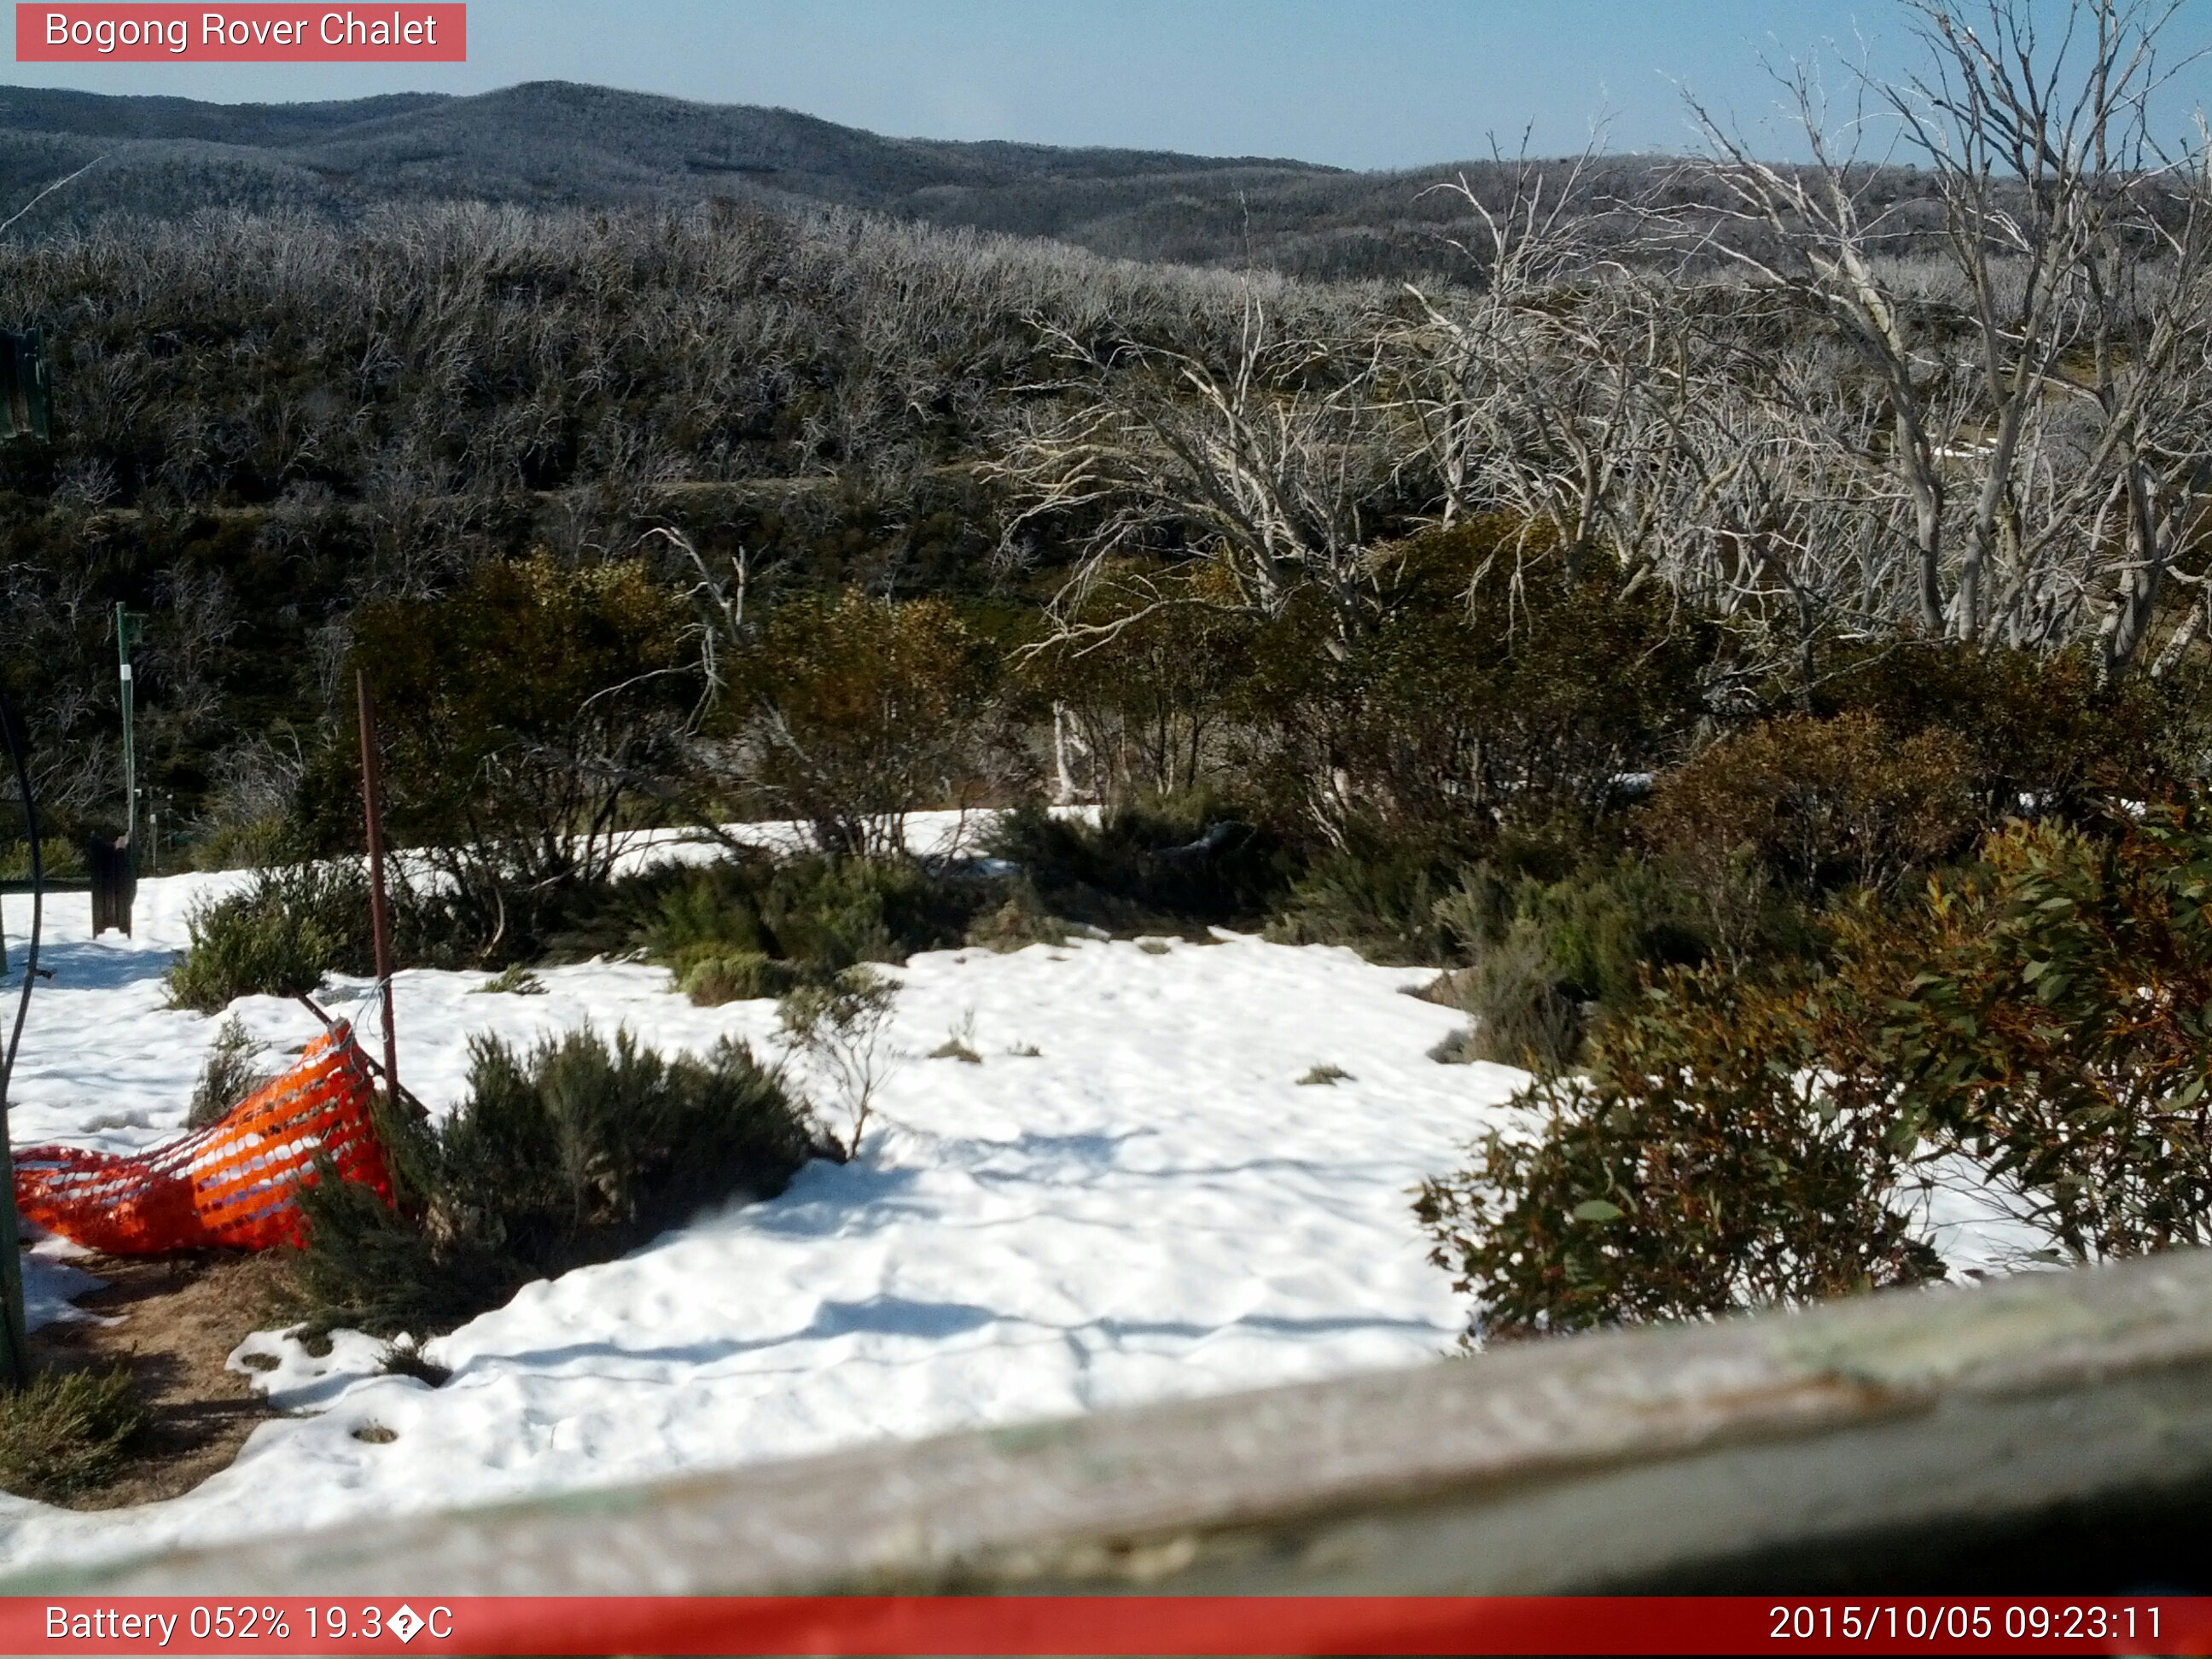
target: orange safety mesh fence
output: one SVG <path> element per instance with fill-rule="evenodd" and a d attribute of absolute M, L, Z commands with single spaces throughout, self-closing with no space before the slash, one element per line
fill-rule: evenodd
<path fill-rule="evenodd" d="M 307 1048 L 298 1065 L 232 1109 L 221 1121 L 139 1156 L 51 1146 L 27 1147 L 14 1153 L 16 1202 L 26 1218 L 81 1244 L 117 1255 L 212 1246 L 260 1249 L 301 1237 L 297 1189 L 317 1180 L 316 1160 L 327 1154 L 341 1177 L 369 1185 L 390 1202 L 390 1178 L 371 1121 L 372 1089 L 366 1061 L 348 1024 L 340 1022 Z"/>

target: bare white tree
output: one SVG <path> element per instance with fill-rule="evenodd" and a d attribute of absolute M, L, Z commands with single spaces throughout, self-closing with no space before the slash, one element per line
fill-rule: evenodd
<path fill-rule="evenodd" d="M 1694 100 L 1736 222 L 1712 242 L 1763 286 L 1798 297 L 1829 324 L 1881 388 L 1886 429 L 1862 471 L 1868 535 L 1899 523 L 1912 562 L 1912 619 L 1931 637 L 2041 647 L 2088 638 L 2107 678 L 2125 674 L 2144 653 L 2172 583 L 2200 580 L 2179 564 L 2203 507 L 2212 422 L 2212 194 L 2203 132 L 2162 143 L 2154 100 L 2172 73 L 2159 50 L 2179 6 L 2138 0 L 2073 0 L 2054 33 L 2024 0 L 1907 0 L 1926 51 L 1927 69 L 1898 83 L 1860 76 L 1850 119 L 1832 123 L 1816 77 L 1801 65 L 1784 82 L 1814 157 L 1802 167 L 1767 163 Z M 1896 254 L 1932 242 L 1940 277 Z M 1872 160 L 1859 147 L 1879 127 L 1891 149 Z M 1899 161 L 1911 161 L 1917 191 L 1899 190 Z"/>
<path fill-rule="evenodd" d="M 1372 333 L 1288 331 L 1276 320 L 1259 291 L 1247 290 L 1237 337 L 1222 362 L 1189 349 L 1114 337 L 1103 343 L 1056 325 L 1044 329 L 1060 374 L 1032 392 L 1050 394 L 1049 410 L 1025 426 L 994 471 L 1023 498 L 1004 532 L 1008 549 L 1048 517 L 1084 520 L 1083 556 L 1054 607 L 1063 637 L 1099 637 L 1198 591 L 1184 584 L 1103 620 L 1080 620 L 1082 604 L 1115 556 L 1170 542 L 1182 544 L 1219 579 L 1208 591 L 1218 603 L 1262 616 L 1278 615 L 1302 589 L 1317 589 L 1331 605 L 1341 638 L 1359 629 L 1373 501 L 1390 489 L 1399 419 L 1376 391 Z"/>

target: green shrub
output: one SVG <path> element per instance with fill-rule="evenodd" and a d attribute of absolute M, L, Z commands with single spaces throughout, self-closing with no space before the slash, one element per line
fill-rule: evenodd
<path fill-rule="evenodd" d="M 1442 960 L 1473 961 L 1504 944 L 1518 917 L 1523 892 L 1532 883 L 1501 870 L 1495 861 L 1486 859 L 1462 868 L 1454 884 L 1430 904 L 1430 916 Z"/>
<path fill-rule="evenodd" d="M 1895 920 L 1864 910 L 1846 919 L 1839 949 L 1851 988 L 1881 1015 L 1878 1045 L 1827 1057 L 1832 1065 L 1856 1064 L 1892 1091 L 1901 1130 L 1964 1150 L 2000 1177 L 2025 1189 L 2053 1249 L 2081 1261 L 2212 1242 L 2212 809 L 2195 801 L 2155 808 L 2094 838 L 2050 824 L 2014 824 L 1988 838 L 1977 868 L 1932 882 L 1927 899 Z"/>
<path fill-rule="evenodd" d="M 50 833 L 41 836 L 40 860 L 45 875 L 51 878 L 82 878 L 87 873 L 83 850 L 70 840 L 59 838 Z M 30 848 L 27 840 L 0 841 L 0 880 L 27 881 L 30 874 Z"/>
<path fill-rule="evenodd" d="M 811 854 L 781 860 L 747 858 L 720 862 L 660 880 L 636 938 L 648 958 L 669 967 L 684 983 L 700 963 L 760 957 L 789 966 L 775 971 L 822 980 L 864 962 L 899 962 L 915 951 L 958 945 L 975 916 L 1004 892 L 991 883 L 936 875 L 912 860 L 899 859 L 836 859 Z"/>
<path fill-rule="evenodd" d="M 1546 1078 L 1520 1097 L 1542 1117 L 1534 1138 L 1492 1135 L 1468 1170 L 1425 1188 L 1419 1211 L 1437 1237 L 1437 1255 L 1481 1301 L 1487 1328 L 1507 1333 L 1692 1315 L 1937 1276 L 1936 1258 L 1912 1233 L 1895 1198 L 1910 1161 L 1959 1155 L 2014 1196 L 2055 1256 L 2091 1261 L 2212 1241 L 2212 809 L 2191 799 L 2123 817 L 2092 836 L 2049 823 L 2014 823 L 1985 839 L 1974 867 L 1934 877 L 1923 895 L 1893 910 L 1867 895 L 1829 917 L 1829 963 L 1781 986 L 1710 969 L 1667 974 L 1643 1006 L 1597 1028 L 1587 1079 Z"/>
<path fill-rule="evenodd" d="M 1689 896 L 1662 870 L 1645 861 L 1625 860 L 1609 867 L 1600 866 L 1574 879 L 1534 887 L 1523 896 L 1516 926 L 1532 923 L 1540 932 L 1565 987 L 1583 1000 L 1613 1006 L 1627 1006 L 1639 994 L 1646 975 L 1670 967 L 1692 965 L 1703 959 L 1706 947 Z"/>
<path fill-rule="evenodd" d="M 702 873 L 700 867 L 663 862 L 601 884 L 580 884 L 574 890 L 559 926 L 548 933 L 538 964 L 576 963 L 599 958 L 633 960 L 649 957 L 666 962 L 648 948 L 648 938 L 659 923 L 660 906 L 677 890 L 692 885 Z"/>
<path fill-rule="evenodd" d="M 173 963 L 167 978 L 173 1006 L 216 1013 L 240 996 L 260 994 L 289 997 L 315 992 L 328 974 L 371 975 L 375 963 L 368 884 L 364 864 L 358 859 L 332 859 L 258 870 L 244 890 L 195 905 L 186 916 L 190 948 Z M 453 968 L 482 965 L 475 927 L 443 883 L 417 884 L 396 866 L 386 867 L 394 960 L 398 965 Z"/>
<path fill-rule="evenodd" d="M 509 994 L 521 996 L 545 995 L 547 988 L 543 981 L 532 970 L 515 963 L 486 980 L 473 988 L 472 994 Z"/>
<path fill-rule="evenodd" d="M 723 712 L 742 739 L 726 751 L 746 758 L 733 782 L 773 812 L 808 823 L 822 852 L 854 858 L 904 854 L 906 816 L 916 810 L 960 804 L 988 765 L 999 655 L 951 604 L 937 597 L 888 601 L 849 588 L 841 593 L 795 596 L 774 608 L 753 639 L 727 665 L 731 693 Z"/>
<path fill-rule="evenodd" d="M 1904 1162 L 1881 1097 L 1827 1084 L 1813 1067 L 1821 1052 L 1818 1014 L 1807 994 L 1762 990 L 1711 970 L 1668 974 L 1651 1006 L 1606 1024 L 1595 1036 L 1589 1078 L 1541 1078 L 1514 1102 L 1538 1116 L 1533 1135 L 1495 1131 L 1480 1143 L 1469 1169 L 1423 1186 L 1415 1212 L 1436 1241 L 1431 1258 L 1477 1300 L 1473 1335 L 1510 1337 L 1626 1322 L 1711 1316 L 1748 1305 L 1795 1304 L 1853 1290 L 1942 1277 L 1939 1258 L 1913 1231 L 1896 1195 Z"/>
<path fill-rule="evenodd" d="M 696 958 L 747 952 L 772 956 L 774 942 L 760 921 L 757 890 L 765 878 L 764 860 L 740 856 L 696 867 L 659 869 L 621 884 L 631 916 L 626 923 L 630 943 L 647 957 L 681 975 Z"/>
<path fill-rule="evenodd" d="M 128 1369 L 118 1365 L 109 1369 L 41 1372 L 23 1389 L 0 1394 L 0 1487 L 18 1496 L 57 1504 L 106 1484 L 118 1474 L 144 1421 Z"/>
<path fill-rule="evenodd" d="M 1000 952 L 1015 951 L 1036 944 L 1064 945 L 1071 930 L 1065 920 L 1052 914 L 1029 878 L 1017 877 L 1008 896 L 997 908 L 981 913 L 970 925 L 965 937 L 965 943 Z"/>
<path fill-rule="evenodd" d="M 689 781 L 690 726 L 699 689 L 685 602 L 635 559 L 566 564 L 541 550 L 525 558 L 477 561 L 449 592 L 377 598 L 353 613 L 354 665 L 365 671 L 382 710 L 387 835 L 410 851 L 390 865 L 395 958 L 404 964 L 484 970 L 540 961 L 603 910 L 616 860 L 634 831 L 657 823 Z M 359 752 L 349 738 L 327 741 L 306 754 L 291 837 L 321 855 L 360 847 Z"/>
<path fill-rule="evenodd" d="M 1176 930 L 1219 925 L 1255 925 L 1285 890 L 1287 855 L 1279 837 L 1254 822 L 1253 815 L 1236 803 L 1208 793 L 1149 799 L 1108 809 L 1095 823 L 1078 816 L 1053 814 L 1034 799 L 1026 800 L 997 821 L 986 843 L 988 852 L 1017 865 L 1038 908 L 1053 916 L 1115 933 Z"/>
<path fill-rule="evenodd" d="M 1472 963 L 1438 979 L 1428 995 L 1474 1017 L 1473 1030 L 1436 1050 L 1436 1057 L 1453 1063 L 1480 1058 L 1551 1073 L 1577 1064 L 1592 1020 L 1636 1006 L 1649 978 L 1673 967 L 1696 965 L 1711 953 L 1691 896 L 1660 866 L 1625 854 L 1611 863 L 1587 866 L 1554 881 L 1510 874 L 1488 859 L 1462 870 L 1455 885 L 1431 905 L 1437 960 Z"/>
<path fill-rule="evenodd" d="M 291 1259 L 292 1276 L 310 1335 L 343 1327 L 385 1335 L 405 1333 L 422 1340 L 459 1326 L 504 1302 L 532 1275 L 513 1256 L 469 1237 L 427 1227 L 422 1217 L 389 1207 L 371 1189 L 356 1183 L 327 1178 L 302 1192 L 301 1204 L 307 1222 L 304 1247 Z"/>
<path fill-rule="evenodd" d="M 1449 1054 L 1454 1060 L 1480 1060 L 1522 1067 L 1550 1076 L 1570 1070 L 1581 1057 L 1589 1016 L 1583 1000 L 1562 980 L 1560 967 L 1540 927 L 1523 922 L 1482 955 L 1477 965 L 1454 978 L 1455 1004 L 1473 1017 L 1474 1022 L 1464 1042 Z"/>
<path fill-rule="evenodd" d="M 415 880 L 399 860 L 387 864 L 386 882 L 395 963 L 454 970 L 517 968 L 542 952 L 546 929 L 556 927 L 570 908 L 586 902 L 604 884 L 574 876 L 550 883 L 526 896 L 521 878 L 485 859 L 449 850 L 439 857 L 443 868 Z"/>
<path fill-rule="evenodd" d="M 1329 849 L 1313 859 L 1298 876 L 1266 928 L 1267 937 L 1281 943 L 1344 945 L 1379 963 L 1431 965 L 1454 959 L 1455 944 L 1438 919 L 1437 906 L 1449 893 L 1465 860 L 1422 837 L 1391 836 L 1366 825 L 1346 848 Z"/>
<path fill-rule="evenodd" d="M 497 1304 L 522 1282 L 617 1256 L 712 1203 L 777 1194 L 811 1152 L 805 1113 L 743 1046 L 725 1041 L 707 1056 L 664 1059 L 620 1031 L 611 1043 L 586 1030 L 547 1039 L 523 1055 L 488 1037 L 472 1041 L 470 1098 L 434 1129 L 399 1122 L 383 1123 L 400 1205 L 392 1210 L 360 1185 L 325 1180 L 302 1194 L 307 1242 L 296 1263 L 297 1280 L 319 1324 L 426 1336 Z"/>
<path fill-rule="evenodd" d="M 258 994 L 288 997 L 315 992 L 330 972 L 372 973 L 374 963 L 367 882 L 358 866 L 339 861 L 259 871 L 245 890 L 195 906 L 185 917 L 190 946 L 167 972 L 168 993 L 173 1006 L 213 1014 L 242 996 Z"/>
<path fill-rule="evenodd" d="M 863 963 L 898 963 L 916 951 L 951 947 L 962 942 L 968 924 L 988 895 L 978 883 L 955 881 L 933 874 L 912 860 L 899 859 L 836 859 L 814 856 L 781 861 L 774 866 L 759 896 L 759 914 L 781 956 L 818 973 L 836 973 Z"/>
<path fill-rule="evenodd" d="M 233 1014 L 219 1027 L 201 1074 L 195 1085 L 185 1126 L 195 1129 L 210 1126 L 270 1081 L 270 1076 L 256 1064 L 262 1048 L 251 1036 L 241 1020 Z"/>
<path fill-rule="evenodd" d="M 228 823 L 216 826 L 191 844 L 187 856 L 191 868 L 204 872 L 258 868 L 283 861 L 295 835 L 295 828 L 281 817 L 263 817 L 246 823 Z"/>
<path fill-rule="evenodd" d="M 586 1030 L 546 1040 L 524 1056 L 489 1038 L 473 1043 L 470 1098 L 440 1130 L 436 1207 L 454 1231 L 513 1254 L 537 1272 L 550 1273 L 621 1252 L 715 1200 L 779 1193 L 806 1157 L 809 1144 L 799 1114 L 775 1081 L 742 1046 L 726 1041 L 708 1056 L 663 1059 L 620 1031 L 611 1045 Z"/>
<path fill-rule="evenodd" d="M 790 989 L 794 979 L 790 967 L 756 951 L 693 956 L 678 982 L 678 988 L 696 1006 L 718 1006 L 732 1001 L 777 997 Z"/>

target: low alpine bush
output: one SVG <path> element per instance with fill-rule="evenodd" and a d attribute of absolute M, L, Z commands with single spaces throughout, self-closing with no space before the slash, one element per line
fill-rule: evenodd
<path fill-rule="evenodd" d="M 1542 1077 L 1514 1102 L 1532 1122 L 1486 1135 L 1467 1170 L 1424 1184 L 1415 1211 L 1436 1242 L 1431 1258 L 1476 1299 L 1473 1336 L 1515 1337 L 1625 1322 L 1707 1316 L 1748 1305 L 1795 1304 L 1853 1290 L 1942 1277 L 1940 1259 L 1914 1231 L 1899 1188 L 1905 1161 L 1880 1097 L 1831 1084 L 1814 1069 L 1822 1050 L 1818 1012 L 1807 993 L 1757 988 L 1711 969 L 1668 975 L 1649 1007 L 1606 1024 L 1593 1040 L 1589 1076 Z"/>
<path fill-rule="evenodd" d="M 497 1304 L 524 1282 L 617 1256 L 709 1205 L 777 1194 L 811 1153 L 811 1136 L 804 1109 L 744 1046 L 726 1041 L 705 1056 L 661 1057 L 619 1031 L 611 1042 L 588 1030 L 546 1039 L 525 1054 L 483 1036 L 472 1042 L 470 1097 L 434 1128 L 390 1120 L 380 1124 L 398 1189 L 396 1210 L 358 1184 L 325 1180 L 302 1193 L 307 1236 L 295 1271 L 315 1325 L 426 1337 Z"/>
<path fill-rule="evenodd" d="M 1148 798 L 1107 810 L 1097 821 L 1051 813 L 1032 799 L 999 819 L 988 842 L 988 852 L 1017 866 L 1037 905 L 1052 916 L 1117 933 L 1166 931 L 1215 925 L 1255 926 L 1286 886 L 1288 857 L 1280 839 L 1237 802 L 1203 793 Z"/>
<path fill-rule="evenodd" d="M 22 1389 L 0 1393 L 0 1490 L 40 1501 L 57 1504 L 106 1484 L 118 1473 L 144 1421 L 127 1368 L 117 1366 L 109 1369 L 41 1372 Z"/>
<path fill-rule="evenodd" d="M 1585 1077 L 1542 1077 L 1517 1099 L 1528 1133 L 1492 1133 L 1467 1170 L 1426 1185 L 1417 1206 L 1443 1263 L 1478 1300 L 1477 1328 L 1501 1335 L 1714 1313 L 1942 1276 L 1942 1264 L 1913 1224 L 1917 1165 L 1937 1158 L 1967 1159 L 2045 1243 L 2034 1255 L 2087 1262 L 2212 1241 L 2212 806 L 2190 798 L 2081 830 L 2017 822 L 1986 836 L 1972 865 L 1935 876 L 1919 897 L 1887 908 L 1868 892 L 1827 916 L 1827 961 L 1770 976 L 1678 969 L 1662 975 L 1640 1006 L 1596 1028 Z"/>
<path fill-rule="evenodd" d="M 195 1085 L 185 1126 L 195 1129 L 212 1125 L 272 1079 L 257 1063 L 263 1051 L 237 1016 L 232 1015 L 218 1029 L 200 1076 Z"/>
<path fill-rule="evenodd" d="M 196 905 L 185 917 L 190 945 L 167 975 L 170 1000 L 177 1006 L 209 1013 L 220 1012 L 240 997 L 259 994 L 289 997 L 314 992 L 331 971 L 366 973 L 374 971 L 368 883 L 358 866 L 337 860 L 262 870 L 244 890 Z"/>
<path fill-rule="evenodd" d="M 1913 878 L 1967 852 L 1978 834 L 1975 757 L 1965 742 L 1940 726 L 1900 735 L 1863 711 L 1826 720 L 1793 716 L 1768 720 L 1724 738 L 1660 780 L 1642 818 L 1644 833 L 1704 890 L 1728 884 L 1741 860 L 1774 886 L 1803 898 L 1860 887 L 1894 895 Z"/>
<path fill-rule="evenodd" d="M 900 963 L 915 951 L 958 945 L 975 916 L 1004 900 L 1004 887 L 982 879 L 938 874 L 908 859 L 837 858 L 811 854 L 781 860 L 755 857 L 735 859 L 659 879 L 635 937 L 647 957 L 672 969 L 683 989 L 700 1001 L 779 994 L 800 980 L 825 981 L 860 963 Z"/>
<path fill-rule="evenodd" d="M 1455 959 L 1453 941 L 1437 913 L 1468 860 L 1455 849 L 1420 837 L 1388 836 L 1372 826 L 1364 826 L 1345 847 L 1322 853 L 1306 864 L 1267 925 L 1266 936 L 1280 943 L 1346 945 L 1376 962 L 1434 964 Z"/>
<path fill-rule="evenodd" d="M 678 988 L 696 1006 L 717 1006 L 733 1001 L 779 997 L 790 989 L 796 979 L 789 965 L 758 951 L 732 951 L 694 956 L 678 980 Z"/>
<path fill-rule="evenodd" d="M 1926 900 L 1894 921 L 1870 912 L 1848 917 L 1840 945 L 1856 994 L 1882 1015 L 1868 1060 L 1893 1093 L 1900 1133 L 1959 1148 L 2027 1197 L 2032 1218 L 2062 1257 L 2089 1261 L 2212 1241 L 2212 807 L 2192 800 L 2124 817 L 2111 834 L 2090 835 L 2049 823 L 2014 823 L 1987 838 L 1977 866 L 1933 882 Z"/>

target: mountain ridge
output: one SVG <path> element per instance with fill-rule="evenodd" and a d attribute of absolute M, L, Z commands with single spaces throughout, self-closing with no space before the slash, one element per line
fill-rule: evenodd
<path fill-rule="evenodd" d="M 118 212 L 179 218 L 209 207 L 302 210 L 346 217 L 389 200 L 477 199 L 544 206 L 744 200 L 779 210 L 821 204 L 999 233 L 1057 238 L 1109 256 L 1202 264 L 1258 263 L 1312 276 L 1408 276 L 1449 264 L 1437 228 L 1447 212 L 1423 204 L 1420 189 L 1452 173 L 1449 166 L 1402 173 L 1366 173 L 1279 156 L 1200 156 L 1169 150 L 889 137 L 781 107 L 708 103 L 568 82 L 538 81 L 468 95 L 403 92 L 352 100 L 234 105 L 40 88 L 0 88 L 0 198 L 19 205 L 46 184 L 98 157 L 102 165 L 39 208 L 33 231 Z"/>

